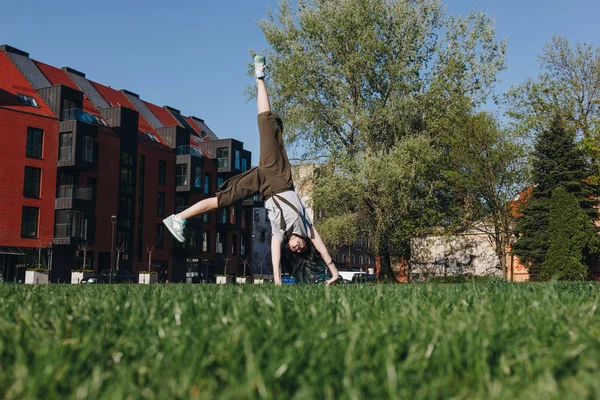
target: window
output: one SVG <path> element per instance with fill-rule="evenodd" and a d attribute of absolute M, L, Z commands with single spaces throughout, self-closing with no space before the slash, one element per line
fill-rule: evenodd
<path fill-rule="evenodd" d="M 166 183 L 166 162 L 162 160 L 159 160 L 158 177 L 158 183 L 162 185 L 165 185 Z"/>
<path fill-rule="evenodd" d="M 246 254 L 246 242 L 247 240 L 245 236 L 241 236 L 240 251 L 240 256 L 244 257 Z"/>
<path fill-rule="evenodd" d="M 248 168 L 247 163 L 248 165 L 247 160 L 246 158 L 242 158 L 242 169 L 241 167 L 242 172 L 245 172 Z"/>
<path fill-rule="evenodd" d="M 361 256 L 363 255 L 359 256 L 359 264 L 362 265 L 363 263 L 363 256 Z"/>
<path fill-rule="evenodd" d="M 266 233 L 263 231 L 261 231 L 260 234 L 260 242 L 263 243 L 265 242 L 266 238 Z"/>
<path fill-rule="evenodd" d="M 209 248 L 209 243 L 210 233 L 206 231 L 203 232 L 202 253 L 203 252 L 208 252 L 210 247 Z"/>
<path fill-rule="evenodd" d="M 347 259 L 347 257 L 345 253 L 343 256 L 343 263 L 346 263 Z"/>
<path fill-rule="evenodd" d="M 140 167 L 139 165 L 140 171 L 139 185 L 140 187 L 140 196 L 143 196 L 143 189 L 145 185 L 145 164 L 146 156 L 141 154 L 140 159 Z"/>
<path fill-rule="evenodd" d="M 211 180 L 211 174 L 205 174 L 204 181 L 204 194 L 208 195 L 210 194 Z"/>
<path fill-rule="evenodd" d="M 228 168 L 228 148 L 218 148 L 217 151 L 218 168 Z"/>
<path fill-rule="evenodd" d="M 218 210 L 218 217 L 217 222 L 220 223 L 227 223 L 228 214 L 228 210 L 227 208 L 223 208 Z"/>
<path fill-rule="evenodd" d="M 156 136 L 149 132 L 146 132 L 147 137 L 154 142 L 159 143 L 161 142 L 157 139 L 157 137 Z"/>
<path fill-rule="evenodd" d="M 202 189 L 202 170 L 200 166 L 196 166 L 195 168 L 194 185 L 197 188 Z"/>
<path fill-rule="evenodd" d="M 121 194 L 126 196 L 133 195 L 134 193 L 133 174 L 133 170 L 130 168 L 121 168 Z"/>
<path fill-rule="evenodd" d="M 93 137 L 87 135 L 83 135 L 84 141 L 83 161 L 92 163 L 93 161 L 94 145 L 94 141 Z"/>
<path fill-rule="evenodd" d="M 59 137 L 59 158 L 58 156 L 59 161 L 70 161 L 72 158 L 72 133 L 62 133 Z"/>
<path fill-rule="evenodd" d="M 33 158 L 42 159 L 43 141 L 43 130 L 35 128 L 27 127 L 26 150 L 26 157 Z"/>
<path fill-rule="evenodd" d="M 87 221 L 84 212 L 77 210 L 71 210 L 71 237 L 78 238 L 87 238 Z"/>
<path fill-rule="evenodd" d="M 221 234 L 217 232 L 216 237 L 216 253 L 222 254 L 223 252 L 223 242 L 222 244 Z"/>
<path fill-rule="evenodd" d="M 188 177 L 187 164 L 177 164 L 176 169 L 177 170 L 176 183 L 177 186 L 187 186 L 188 182 Z"/>
<path fill-rule="evenodd" d="M 231 206 L 230 209 L 230 216 L 229 221 L 230 219 L 230 224 L 235 224 L 236 222 L 236 214 L 235 210 L 236 208 L 235 206 Z"/>
<path fill-rule="evenodd" d="M 198 228 L 194 227 L 189 227 L 191 228 L 186 228 L 185 236 L 186 242 L 187 247 L 190 249 L 196 249 L 198 246 Z"/>
<path fill-rule="evenodd" d="M 208 212 L 203 214 L 203 222 L 208 224 L 209 222 L 210 224 L 210 212 L 209 214 Z"/>
<path fill-rule="evenodd" d="M 92 201 L 96 201 L 97 185 L 97 179 L 95 178 L 88 178 L 88 188 L 90 188 L 90 198 Z"/>
<path fill-rule="evenodd" d="M 28 106 L 40 108 L 37 102 L 33 97 L 25 95 L 19 94 L 16 95 L 18 96 L 20 103 L 24 106 Z"/>
<path fill-rule="evenodd" d="M 162 249 L 164 246 L 164 225 L 162 224 L 157 224 L 156 237 L 156 248 Z"/>
<path fill-rule="evenodd" d="M 175 201 L 175 207 L 176 213 L 179 213 L 187 208 L 187 198 L 183 196 L 176 196 Z"/>
<path fill-rule="evenodd" d="M 122 152 L 121 155 L 121 162 L 123 165 L 124 166 L 128 166 L 130 167 L 134 165 L 134 161 L 133 154 L 126 152 Z"/>
<path fill-rule="evenodd" d="M 260 214 L 260 210 L 258 209 L 254 209 L 254 215 L 253 220 L 254 222 L 258 222 L 259 220 Z"/>
<path fill-rule="evenodd" d="M 158 204 L 157 215 L 160 216 L 164 216 L 165 214 L 165 193 L 163 192 L 158 192 Z"/>
<path fill-rule="evenodd" d="M 231 255 L 236 255 L 237 253 L 237 235 L 233 234 L 232 236 L 231 247 Z"/>
<path fill-rule="evenodd" d="M 240 170 L 240 152 L 239 150 L 235 150 L 235 169 Z"/>
<path fill-rule="evenodd" d="M 24 176 L 24 187 L 23 196 L 30 198 L 39 198 L 40 196 L 41 168 L 27 167 L 26 165 Z"/>
<path fill-rule="evenodd" d="M 269 222 L 269 218 L 267 209 L 265 207 L 265 222 Z"/>
<path fill-rule="evenodd" d="M 217 186 L 221 186 L 224 182 L 224 178 L 222 177 L 218 177 L 217 182 Z"/>
<path fill-rule="evenodd" d="M 36 238 L 38 234 L 38 218 L 39 208 L 33 207 L 23 207 L 22 210 L 21 235 L 21 237 L 28 238 Z"/>
<path fill-rule="evenodd" d="M 62 113 L 63 117 L 62 120 L 66 120 L 75 119 L 76 113 L 71 110 L 79 109 L 81 108 L 80 103 L 66 98 L 63 98 L 62 103 Z"/>

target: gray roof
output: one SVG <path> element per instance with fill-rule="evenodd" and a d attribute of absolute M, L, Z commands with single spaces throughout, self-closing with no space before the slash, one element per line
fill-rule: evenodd
<path fill-rule="evenodd" d="M 124 90 L 123 94 L 124 93 L 133 104 L 135 107 L 150 124 L 154 129 L 157 129 L 164 126 L 160 121 L 151 111 L 147 106 L 139 97 L 132 95 Z"/>
<path fill-rule="evenodd" d="M 193 129 L 181 114 L 168 110 L 173 117 L 177 119 L 177 120 L 180 124 L 183 127 L 190 130 L 195 133 L 194 129 Z"/>
<path fill-rule="evenodd" d="M 52 86 L 48 80 L 35 64 L 29 57 L 11 52 L 7 52 L 7 54 L 15 65 L 19 70 L 36 90 L 42 88 Z"/>
<path fill-rule="evenodd" d="M 71 78 L 92 103 L 95 107 L 99 109 L 104 108 L 109 108 L 110 106 L 94 87 L 84 76 L 74 73 L 70 71 L 66 71 Z"/>

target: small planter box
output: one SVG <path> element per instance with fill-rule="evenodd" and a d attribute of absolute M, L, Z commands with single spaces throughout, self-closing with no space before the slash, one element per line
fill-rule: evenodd
<path fill-rule="evenodd" d="M 252 283 L 252 278 L 250 277 L 237 277 L 236 279 L 236 283 L 239 284 L 248 284 Z"/>
<path fill-rule="evenodd" d="M 255 278 L 253 281 L 254 284 L 264 284 L 265 279 L 261 278 Z"/>
<path fill-rule="evenodd" d="M 220 275 L 222 276 L 216 276 L 216 283 L 219 284 L 224 284 L 233 283 L 234 281 L 232 276 L 226 276 Z"/>
<path fill-rule="evenodd" d="M 148 284 L 157 283 L 158 281 L 158 274 L 139 273 L 139 283 L 142 284 Z"/>
<path fill-rule="evenodd" d="M 48 284 L 48 278 L 49 274 L 46 272 L 30 271 L 26 271 L 25 278 L 25 284 Z"/>
<path fill-rule="evenodd" d="M 72 272 L 71 275 L 71 284 L 80 284 L 81 280 L 83 280 L 83 279 L 91 276 L 95 274 L 92 272 Z"/>

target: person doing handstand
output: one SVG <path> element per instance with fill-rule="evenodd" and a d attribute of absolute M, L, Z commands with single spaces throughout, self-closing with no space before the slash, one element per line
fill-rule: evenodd
<path fill-rule="evenodd" d="M 179 213 L 171 215 L 162 221 L 178 241 L 184 242 L 183 230 L 187 219 L 216 209 L 230 206 L 259 192 L 267 210 L 272 229 L 271 253 L 275 285 L 282 285 L 281 274 L 282 244 L 287 247 L 286 252 L 306 258 L 314 259 L 314 252 L 318 253 L 331 272 L 332 278 L 327 281 L 328 285 L 339 279 L 339 274 L 333 260 L 319 234 L 306 215 L 306 210 L 294 188 L 290 164 L 283 143 L 283 126 L 281 118 L 271 111 L 270 103 L 264 79 L 265 75 L 265 57 L 258 55 L 254 57 L 255 75 L 257 86 L 258 124 L 260 139 L 260 158 L 259 165 L 224 182 L 218 189 L 215 196 L 198 202 Z M 303 264 L 294 261 L 295 266 Z"/>

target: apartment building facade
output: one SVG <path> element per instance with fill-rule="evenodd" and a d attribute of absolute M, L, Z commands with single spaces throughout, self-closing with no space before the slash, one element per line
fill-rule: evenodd
<path fill-rule="evenodd" d="M 221 220 L 216 212 L 188 221 L 186 244 L 176 244 L 161 222 L 164 217 L 197 201 L 215 195 L 219 182 L 250 167 L 251 154 L 243 148 L 243 143 L 230 139 L 220 141 L 201 118 L 182 115 L 179 110 L 168 106 L 160 107 L 144 100 L 131 91 L 114 89 L 86 78 L 85 74 L 69 67 L 57 68 L 32 59 L 26 52 L 5 45 L 0 47 L 0 136 L 5 144 L 0 149 L 0 174 L 4 183 L 0 186 L 0 269 L 6 280 L 17 280 L 27 267 L 51 266 L 51 280 L 68 281 L 71 270 L 84 268 L 101 271 L 116 267 L 134 272 L 151 269 L 164 281 L 184 281 L 187 273 L 204 265 L 204 280 L 210 280 L 227 265 L 228 273 L 236 275 L 251 256 L 251 203 L 221 212 Z M 219 143 L 212 152 L 212 142 Z"/>

